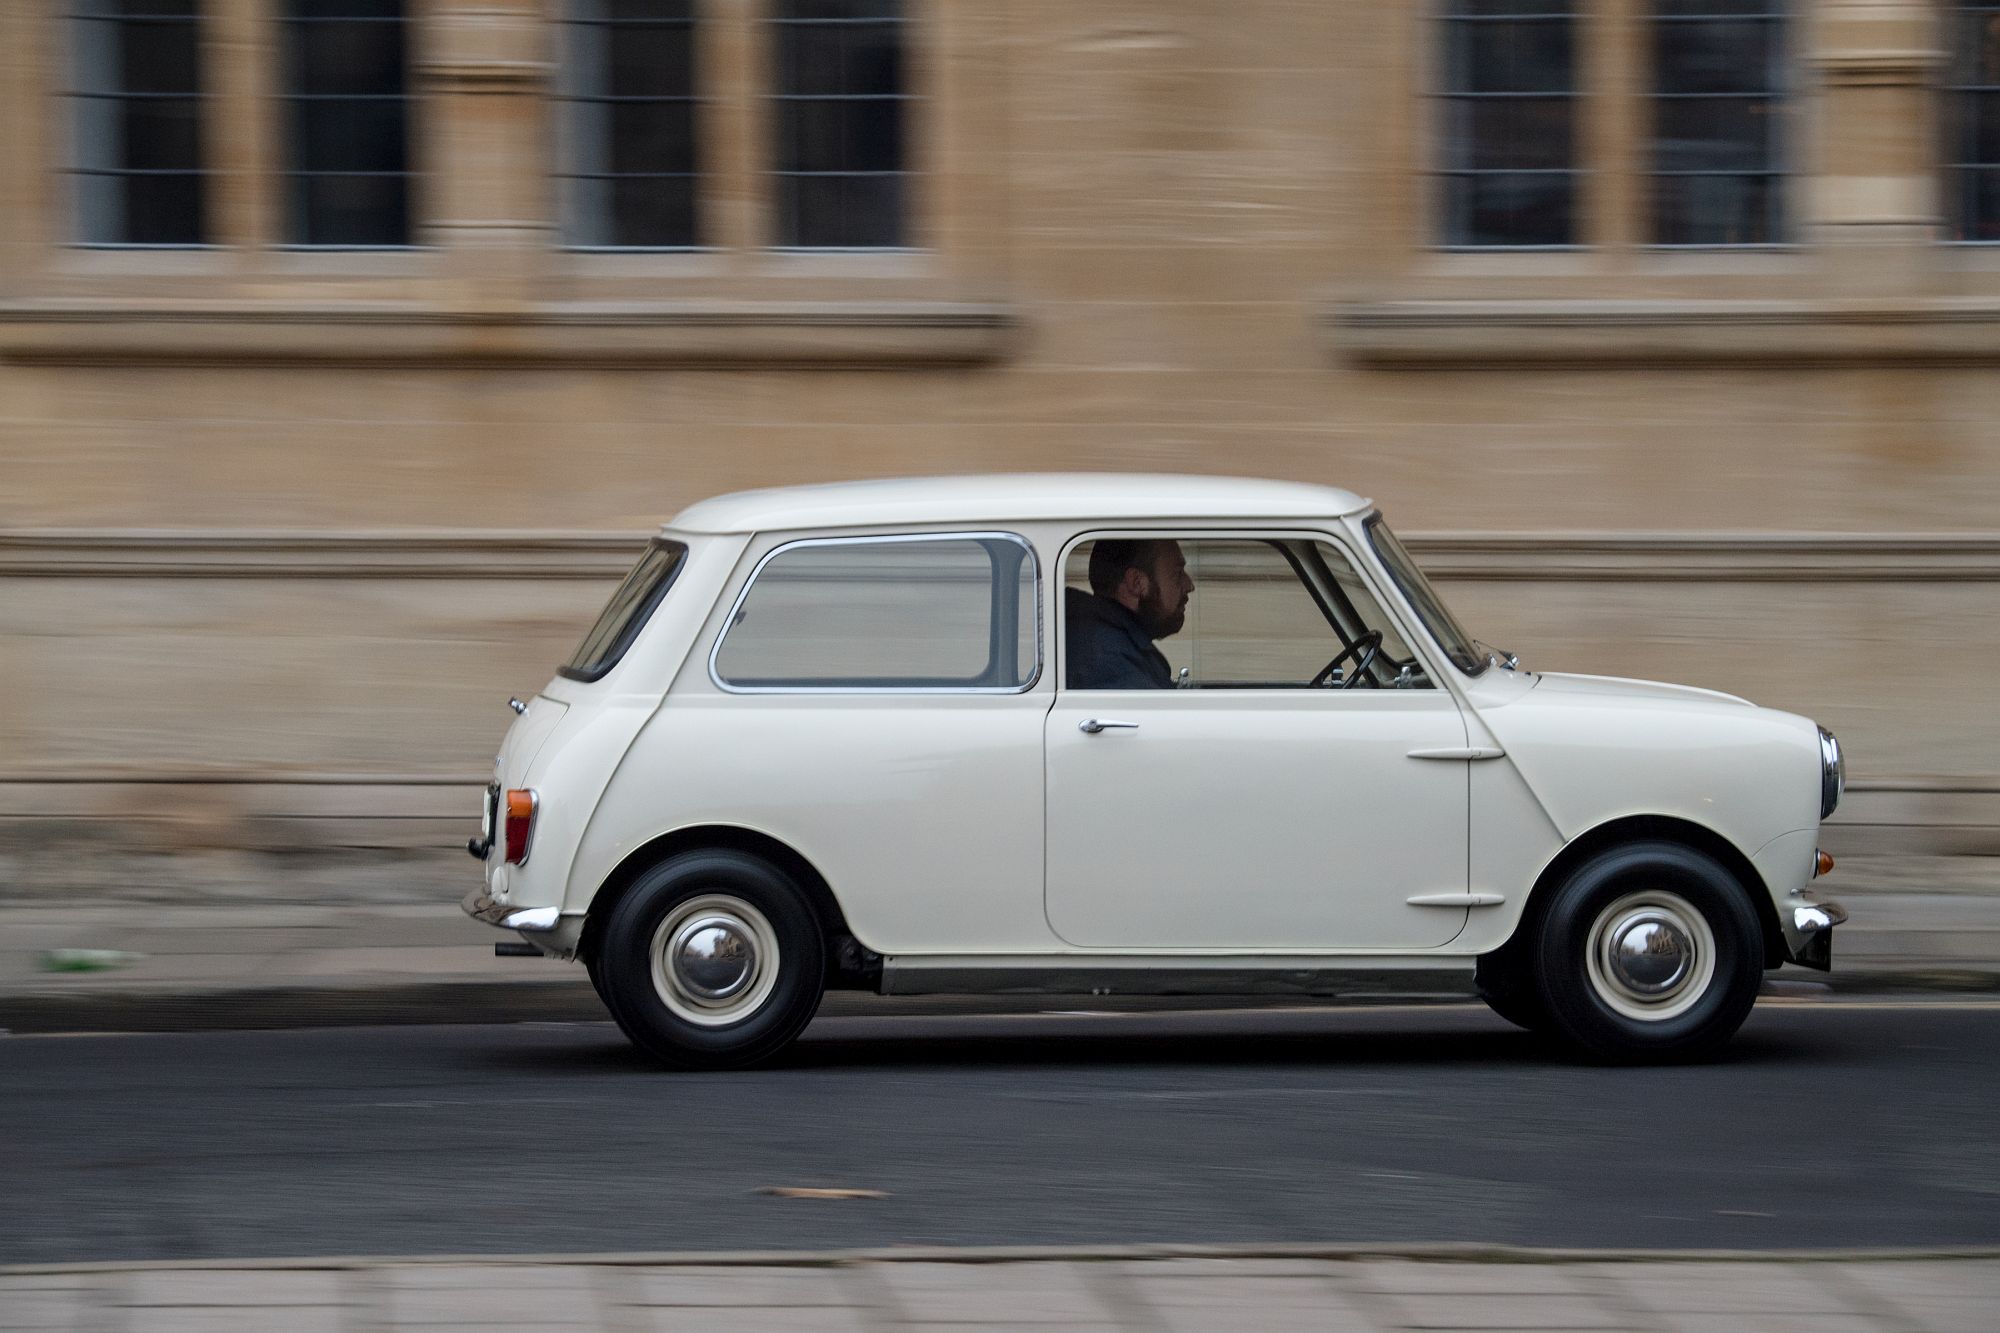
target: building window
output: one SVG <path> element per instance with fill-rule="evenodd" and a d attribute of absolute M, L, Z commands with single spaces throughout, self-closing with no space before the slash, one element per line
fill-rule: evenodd
<path fill-rule="evenodd" d="M 774 123 L 776 138 L 776 236 L 779 246 L 802 248 L 892 248 L 907 244 L 908 177 L 905 150 L 907 87 L 904 63 L 906 28 L 900 0 L 775 0 L 773 53 L 775 64 Z"/>
<path fill-rule="evenodd" d="M 1786 38 L 1783 0 L 1655 0 L 1651 13 L 1652 123 L 1650 158 L 1652 239 L 1660 245 L 1734 246 L 1778 243 L 1784 236 L 1782 157 Z"/>
<path fill-rule="evenodd" d="M 1951 65 L 1944 92 L 1945 158 L 1950 212 L 1948 223 L 1952 239 L 1965 242 L 2000 242 L 2000 3 L 1953 5 L 1947 17 Z"/>
<path fill-rule="evenodd" d="M 569 0 L 564 27 L 563 232 L 568 244 L 589 248 L 686 248 L 698 245 L 694 0 Z"/>
<path fill-rule="evenodd" d="M 201 35 L 195 0 L 79 0 L 73 15 L 74 176 L 77 238 L 85 244 L 132 246 L 193 246 L 205 243 Z"/>
<path fill-rule="evenodd" d="M 407 20 L 403 0 L 285 0 L 281 14 L 283 62 L 280 91 L 285 104 L 287 237 L 292 244 L 313 247 L 383 248 L 410 245 L 412 177 L 408 127 Z"/>
<path fill-rule="evenodd" d="M 1443 158 L 1439 173 L 1444 242 L 1453 247 L 1566 246 L 1574 243 L 1578 175 L 1575 157 L 1575 14 L 1566 0 L 1446 0 L 1440 92 Z"/>

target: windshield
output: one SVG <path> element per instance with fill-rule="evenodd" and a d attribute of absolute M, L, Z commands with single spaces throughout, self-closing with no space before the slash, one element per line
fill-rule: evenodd
<path fill-rule="evenodd" d="M 570 661 L 559 668 L 559 675 L 581 681 L 595 681 L 607 673 L 622 657 L 665 594 L 683 562 L 687 547 L 679 542 L 655 539 L 608 603 Z"/>
<path fill-rule="evenodd" d="M 1400 542 L 1387 527 L 1379 514 L 1372 514 L 1363 523 L 1375 551 L 1439 645 L 1459 669 L 1469 675 L 1478 675 L 1486 669 L 1491 660 L 1465 632 Z"/>

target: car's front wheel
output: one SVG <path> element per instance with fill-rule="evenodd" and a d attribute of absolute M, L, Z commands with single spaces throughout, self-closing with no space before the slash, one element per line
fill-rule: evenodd
<path fill-rule="evenodd" d="M 765 861 L 729 849 L 679 853 L 649 870 L 619 899 L 605 925 L 592 971 L 609 1009 L 629 1039 L 669 1067 L 715 1070 L 748 1065 L 770 1057 L 796 1037 L 817 1010 L 824 987 L 825 949 L 821 926 L 808 899 L 788 877 Z"/>
<path fill-rule="evenodd" d="M 1698 1059 L 1726 1042 L 1747 1018 L 1762 980 L 1761 924 L 1740 882 L 1713 858 L 1684 844 L 1645 841 L 1612 849 L 1581 865 L 1558 887 L 1542 913 L 1533 951 L 1534 974 L 1541 1001 L 1556 1030 L 1596 1058 L 1625 1062 Z"/>

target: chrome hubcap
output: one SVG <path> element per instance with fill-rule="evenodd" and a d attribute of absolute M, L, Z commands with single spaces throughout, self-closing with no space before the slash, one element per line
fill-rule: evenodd
<path fill-rule="evenodd" d="M 700 1026 L 718 1026 L 743 1020 L 761 1008 L 776 983 L 780 959 L 776 935 L 768 919 L 752 904 L 729 895 L 703 895 L 677 904 L 656 927 L 650 952 L 652 976 L 657 997 L 675 1016 Z"/>
<path fill-rule="evenodd" d="M 1600 912 L 1590 930 L 1587 963 L 1590 981 L 1599 998 L 1618 1014 L 1641 1021 L 1660 1022 L 1688 1011 L 1706 994 L 1715 972 L 1715 940 L 1705 916 L 1687 899 L 1666 890 L 1646 890 L 1617 899 Z"/>
<path fill-rule="evenodd" d="M 753 936 L 742 922 L 725 915 L 704 916 L 681 927 L 668 949 L 677 985 L 692 997 L 711 1002 L 726 1001 L 747 986 L 756 973 L 757 955 Z"/>
<path fill-rule="evenodd" d="M 1610 932 L 1607 943 L 1607 959 L 1612 976 L 1621 987 L 1637 996 L 1658 996 L 1670 993 L 1689 973 L 1694 948 L 1686 933 L 1672 919 L 1651 911 L 1621 921 Z"/>

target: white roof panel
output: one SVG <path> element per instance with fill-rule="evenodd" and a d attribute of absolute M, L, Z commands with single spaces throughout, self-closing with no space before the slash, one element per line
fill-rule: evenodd
<path fill-rule="evenodd" d="M 683 532 L 721 533 L 909 525 L 987 523 L 999 525 L 1046 520 L 1203 520 L 1331 518 L 1364 510 L 1370 502 L 1349 491 L 1320 485 L 1243 478 L 1182 475 L 1057 473 L 901 478 L 743 491 L 708 499 L 686 508 L 665 526 Z"/>

